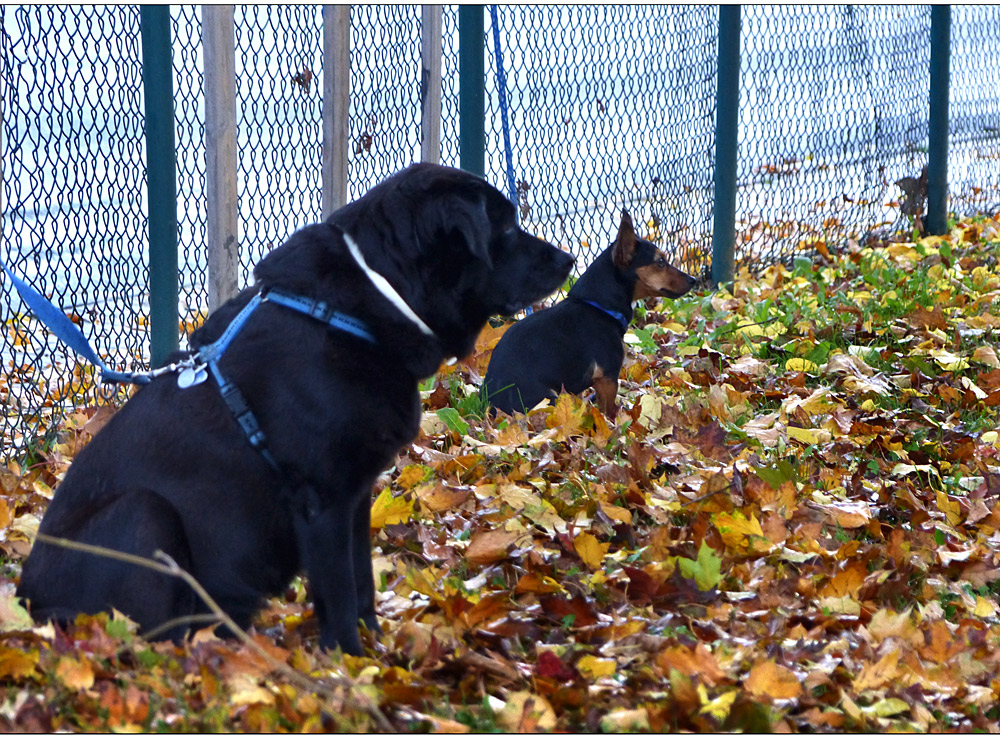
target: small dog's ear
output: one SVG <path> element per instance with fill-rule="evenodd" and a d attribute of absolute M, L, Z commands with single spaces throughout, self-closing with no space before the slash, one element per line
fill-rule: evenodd
<path fill-rule="evenodd" d="M 620 269 L 625 269 L 630 265 L 634 257 L 636 238 L 632 219 L 627 210 L 623 210 L 618 234 L 614 245 L 613 256 L 613 260 L 616 266 Z"/>

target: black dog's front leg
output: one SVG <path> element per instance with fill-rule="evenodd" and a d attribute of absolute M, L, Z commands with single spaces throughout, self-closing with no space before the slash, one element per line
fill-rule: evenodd
<path fill-rule="evenodd" d="M 375 585 L 371 554 L 371 537 L 370 530 L 371 512 L 370 495 L 365 495 L 358 505 L 354 515 L 354 520 L 351 555 L 353 560 L 358 609 L 358 617 L 371 630 L 381 633 L 375 611 Z"/>
<path fill-rule="evenodd" d="M 355 536 L 356 516 L 353 510 L 328 505 L 323 507 L 307 504 L 299 508 L 295 515 L 296 537 L 302 560 L 309 578 L 317 616 L 320 624 L 322 646 L 332 649 L 339 645 L 347 654 L 363 655 L 357 624 L 360 612 L 358 598 L 360 587 L 356 573 L 358 543 Z M 369 563 L 367 580 L 372 593 L 374 588 Z M 311 504 L 316 502 L 315 490 L 306 492 Z M 361 507 L 368 508 L 369 497 L 365 495 Z M 369 547 L 369 537 L 365 535 L 363 545 Z M 373 602 L 369 608 L 374 619 Z M 361 572 L 361 580 L 365 580 L 365 573 Z"/>

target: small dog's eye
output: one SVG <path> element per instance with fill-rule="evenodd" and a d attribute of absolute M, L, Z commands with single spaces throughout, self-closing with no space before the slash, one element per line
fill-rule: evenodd
<path fill-rule="evenodd" d="M 666 259 L 662 257 L 658 257 L 656 261 L 657 266 L 663 268 L 667 266 L 667 262 Z"/>

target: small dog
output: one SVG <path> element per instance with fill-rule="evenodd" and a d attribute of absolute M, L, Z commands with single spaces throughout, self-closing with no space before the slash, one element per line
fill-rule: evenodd
<path fill-rule="evenodd" d="M 241 628 L 249 625 L 263 598 L 279 593 L 302 568 L 308 573 L 323 646 L 360 655 L 359 620 L 377 631 L 370 540 L 371 489 L 377 477 L 418 431 L 421 408 L 417 382 L 435 372 L 444 358 L 467 355 L 490 315 L 515 313 L 561 286 L 573 264 L 572 256 L 518 228 L 514 205 L 485 181 L 458 169 L 418 163 L 386 180 L 321 223 L 300 229 L 255 267 L 256 284 L 220 307 L 190 339 L 195 353 L 177 353 L 170 361 L 186 361 L 184 372 L 160 375 L 141 388 L 75 458 L 40 525 L 40 533 L 151 558 L 160 549 L 193 575 Z M 71 621 L 77 613 L 119 609 L 149 631 L 174 622 L 160 633 L 176 640 L 184 637 L 192 618 L 209 611 L 183 581 L 142 567 L 38 541 L 24 566 L 18 591 L 37 620 Z"/>
<path fill-rule="evenodd" d="M 598 408 L 609 418 L 615 417 L 618 379 L 624 357 L 623 337 L 632 317 L 632 302 L 656 296 L 676 298 L 688 293 L 696 279 L 668 264 L 666 255 L 650 241 L 636 237 L 631 216 L 623 210 L 618 234 L 614 243 L 596 258 L 570 290 L 566 298 L 554 306 L 531 314 L 508 329 L 497 344 L 492 354 L 485 380 L 489 401 L 494 408 L 508 413 L 528 411 L 545 398 L 555 398 L 562 389 L 578 395 L 591 386 L 595 389 Z"/>

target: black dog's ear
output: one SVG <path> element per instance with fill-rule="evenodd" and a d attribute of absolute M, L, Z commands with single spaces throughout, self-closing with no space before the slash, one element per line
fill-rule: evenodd
<path fill-rule="evenodd" d="M 636 238 L 632 219 L 627 210 L 623 210 L 622 213 L 620 226 L 613 250 L 613 259 L 616 266 L 620 269 L 625 269 L 630 265 L 634 257 Z"/>
<path fill-rule="evenodd" d="M 464 241 L 469 252 L 492 267 L 489 251 L 491 225 L 488 215 L 484 196 L 472 197 L 456 195 L 441 199 L 435 204 L 432 222 L 426 225 L 436 233 L 432 236 L 443 234 L 449 236 L 456 234 Z"/>

